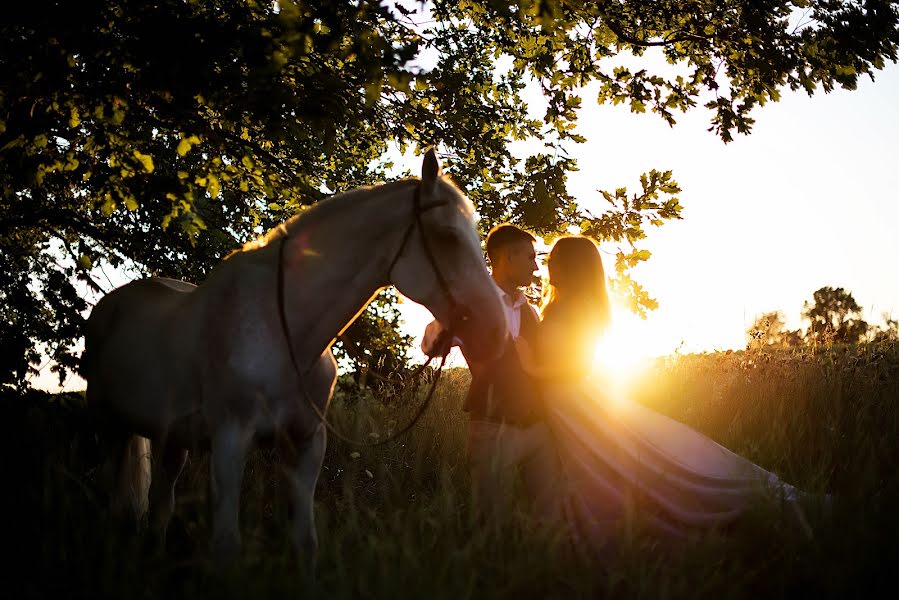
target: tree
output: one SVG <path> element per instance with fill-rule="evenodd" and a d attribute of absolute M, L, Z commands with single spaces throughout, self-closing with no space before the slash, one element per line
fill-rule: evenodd
<path fill-rule="evenodd" d="M 877 343 L 894 343 L 899 341 L 899 320 L 892 318 L 891 314 L 883 311 L 882 316 L 884 323 L 882 327 L 871 326 L 869 333 L 871 341 Z"/>
<path fill-rule="evenodd" d="M 412 341 L 411 337 L 400 332 L 401 315 L 397 309 L 397 294 L 394 288 L 389 288 L 373 300 L 367 312 L 368 318 L 357 319 L 339 339 L 335 347 L 347 358 L 347 366 L 353 367 L 356 374 L 355 382 L 360 383 L 360 375 L 367 369 L 386 378 L 400 371 L 406 366 L 408 349 Z"/>
<path fill-rule="evenodd" d="M 857 344 L 863 339 L 868 330 L 868 325 L 862 318 L 862 310 L 850 293 L 841 288 L 823 287 L 813 293 L 813 303 L 804 302 L 802 316 L 811 322 L 805 336 L 809 342 L 820 343 L 829 343 L 834 342 L 846 344 Z"/>
<path fill-rule="evenodd" d="M 228 251 L 326 195 L 386 178 L 391 166 L 384 158 L 392 144 L 402 150 L 438 144 L 448 160 L 448 170 L 477 206 L 485 229 L 502 219 L 517 222 L 546 237 L 574 228 L 618 245 L 616 287 L 638 311 L 652 309 L 655 300 L 626 273 L 650 255 L 638 246 L 647 228 L 680 217 L 679 189 L 670 172 L 648 171 L 635 194 L 624 188 L 602 193 L 609 205 L 602 215 L 583 211 L 566 189 L 567 175 L 578 167 L 566 149 L 582 140 L 574 131 L 582 86 L 597 81 L 599 102 L 629 102 L 632 111 L 652 110 L 668 121 L 702 101 L 714 112 L 711 128 L 725 140 L 751 128 L 750 110 L 777 97 L 781 88 L 848 87 L 896 57 L 897 15 L 895 2 L 818 2 L 793 24 L 790 12 L 806 2 L 660 2 L 584 3 L 559 0 L 481 1 L 439 0 L 426 7 L 390 9 L 370 0 L 250 1 L 115 0 L 60 3 L 38 0 L 7 6 L 0 29 L 0 341 L 0 384 L 21 384 L 41 351 L 49 352 L 64 372 L 75 364 L 75 344 L 91 296 L 103 287 L 103 267 L 111 266 L 133 275 L 158 274 L 198 281 Z M 611 65 L 618 53 L 639 55 L 656 46 L 684 73 L 669 77 Z M 531 119 L 520 92 L 529 80 L 537 80 L 547 101 L 544 119 Z M 512 153 L 510 141 L 542 140 L 547 150 L 521 159 Z"/>
<path fill-rule="evenodd" d="M 749 346 L 784 348 L 794 348 L 802 345 L 802 335 L 800 330 L 787 330 L 784 314 L 780 311 L 761 314 L 747 331 Z"/>

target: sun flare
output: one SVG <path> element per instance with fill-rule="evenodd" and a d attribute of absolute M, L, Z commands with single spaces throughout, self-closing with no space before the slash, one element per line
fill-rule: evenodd
<path fill-rule="evenodd" d="M 653 354 L 652 349 L 631 321 L 641 321 L 636 317 L 630 314 L 622 318 L 616 318 L 610 327 L 596 343 L 594 347 L 594 367 L 597 373 L 609 379 L 619 386 L 625 387 L 644 372 Z"/>

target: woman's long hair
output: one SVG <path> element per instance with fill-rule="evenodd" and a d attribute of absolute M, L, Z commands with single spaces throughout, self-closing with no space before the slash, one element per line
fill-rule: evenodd
<path fill-rule="evenodd" d="M 590 238 L 579 236 L 558 238 L 551 250 L 548 261 L 549 282 L 545 285 L 541 314 L 543 320 L 557 321 L 570 330 L 571 340 L 576 346 L 592 344 L 609 325 L 611 317 L 610 304 L 602 261 L 597 246 Z"/>

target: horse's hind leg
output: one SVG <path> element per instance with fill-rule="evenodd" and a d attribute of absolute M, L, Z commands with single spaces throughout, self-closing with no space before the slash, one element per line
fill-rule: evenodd
<path fill-rule="evenodd" d="M 213 510 L 213 528 L 212 551 L 214 559 L 221 568 L 231 564 L 238 558 L 241 544 L 238 519 L 239 511 L 239 500 L 247 450 L 251 439 L 251 432 L 236 422 L 224 424 L 212 437 L 212 452 L 210 462 L 210 487 Z"/>
<path fill-rule="evenodd" d="M 310 564 L 314 564 L 317 548 L 317 538 L 314 521 L 313 507 L 314 493 L 326 448 L 326 431 L 324 425 L 320 424 L 311 437 L 301 437 L 293 434 L 281 441 L 281 453 L 285 464 L 284 469 L 289 486 L 293 540 L 297 549 Z"/>
<path fill-rule="evenodd" d="M 155 440 L 153 444 L 155 448 L 152 467 L 152 478 L 149 493 L 149 529 L 159 550 L 165 550 L 166 530 L 175 506 L 174 489 L 178 478 L 186 462 L 188 454 L 187 450 L 168 444 L 163 440 Z"/>

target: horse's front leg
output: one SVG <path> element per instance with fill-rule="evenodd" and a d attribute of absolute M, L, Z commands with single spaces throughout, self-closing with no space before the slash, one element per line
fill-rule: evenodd
<path fill-rule="evenodd" d="M 295 546 L 298 551 L 313 567 L 317 551 L 317 537 L 315 528 L 313 506 L 314 494 L 326 447 L 326 431 L 323 424 L 319 424 L 311 436 L 297 434 L 298 428 L 281 439 L 280 448 L 284 464 L 285 475 L 289 485 L 292 533 Z"/>
<path fill-rule="evenodd" d="M 235 422 L 228 422 L 219 428 L 212 437 L 212 450 L 210 462 L 210 486 L 213 514 L 213 529 L 212 550 L 213 558 L 220 568 L 233 564 L 239 556 L 241 542 L 238 522 L 240 493 L 247 452 L 252 438 L 252 432 L 242 424 Z"/>

